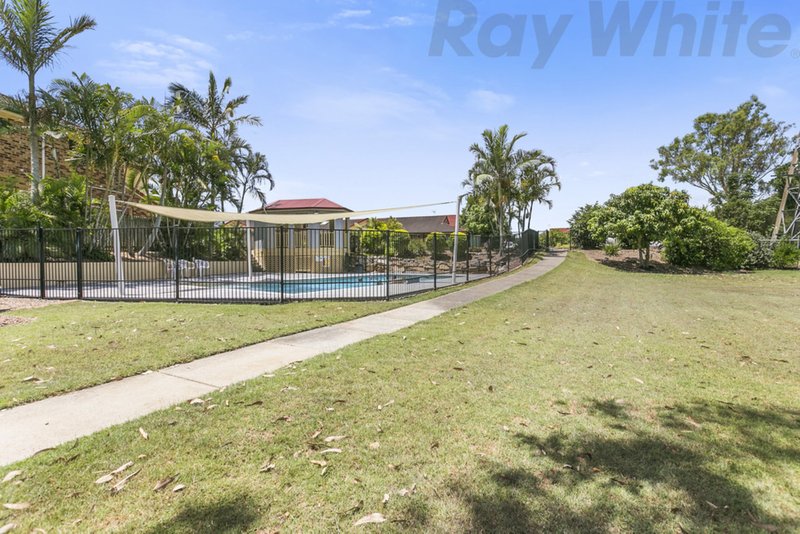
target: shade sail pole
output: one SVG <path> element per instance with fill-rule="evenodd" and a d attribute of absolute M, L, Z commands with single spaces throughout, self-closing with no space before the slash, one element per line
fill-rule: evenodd
<path fill-rule="evenodd" d="M 113 242 L 116 275 L 118 290 L 121 296 L 125 296 L 125 291 L 124 272 L 121 255 L 120 232 L 117 215 L 116 200 L 114 195 L 109 195 L 108 199 Z"/>
<path fill-rule="evenodd" d="M 251 280 L 253 275 L 252 264 L 252 221 L 245 221 L 245 229 L 247 249 L 247 257 L 248 279 Z"/>
<path fill-rule="evenodd" d="M 465 195 L 461 195 L 457 197 L 456 206 L 457 207 L 456 214 L 453 257 L 452 264 L 452 283 L 455 284 L 456 280 L 457 263 L 459 244 L 460 218 L 461 204 Z M 469 247 L 469 243 L 467 243 L 467 247 Z"/>

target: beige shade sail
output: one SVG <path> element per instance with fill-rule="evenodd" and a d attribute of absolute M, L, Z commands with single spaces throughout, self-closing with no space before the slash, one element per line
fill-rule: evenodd
<path fill-rule="evenodd" d="M 250 221 L 278 225 L 294 225 L 317 224 L 334 220 L 347 219 L 364 219 L 378 214 L 454 204 L 454 202 L 448 202 L 372 210 L 355 212 L 344 212 L 309 214 L 264 214 L 232 213 L 169 207 L 128 202 L 119 202 L 138 209 L 166 217 L 185 221 L 209 223 L 239 221 L 243 222 Z"/>

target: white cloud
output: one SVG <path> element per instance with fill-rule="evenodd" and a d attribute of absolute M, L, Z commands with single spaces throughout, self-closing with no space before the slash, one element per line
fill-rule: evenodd
<path fill-rule="evenodd" d="M 166 88 L 169 83 L 176 82 L 191 86 L 203 84 L 207 74 L 213 67 L 209 57 L 215 55 L 215 50 L 212 46 L 181 35 L 171 34 L 161 31 L 151 31 L 147 34 L 153 38 L 145 40 L 126 40 L 113 43 L 112 48 L 118 52 L 116 57 L 98 62 L 116 83 L 138 89 Z"/>
<path fill-rule="evenodd" d="M 413 122 L 430 113 L 430 106 L 426 102 L 408 95 L 389 91 L 370 90 L 349 92 L 335 89 L 329 89 L 309 96 L 297 104 L 292 111 L 294 115 L 309 121 L 346 125 L 374 126 L 389 121 Z"/>
<path fill-rule="evenodd" d="M 507 110 L 515 104 L 515 98 L 511 95 L 499 93 L 488 90 L 473 90 L 467 96 L 467 104 L 472 108 L 478 111 L 488 113 Z"/>
<path fill-rule="evenodd" d="M 339 12 L 333 16 L 332 20 L 337 20 L 357 18 L 361 18 L 366 17 L 372 14 L 372 11 L 368 9 L 358 10 L 348 9 L 350 10 L 343 10 Z"/>

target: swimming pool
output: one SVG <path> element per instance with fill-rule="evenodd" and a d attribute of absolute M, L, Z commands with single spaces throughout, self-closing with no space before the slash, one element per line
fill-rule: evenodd
<path fill-rule="evenodd" d="M 331 277 L 288 279 L 283 281 L 283 292 L 287 294 L 297 294 L 355 288 L 365 288 L 385 286 L 387 282 L 387 276 L 382 274 L 360 274 Z M 278 280 L 269 282 L 237 283 L 230 285 L 234 288 L 260 292 L 281 293 L 281 284 Z M 433 283 L 433 275 L 405 274 L 394 274 L 389 276 L 389 282 L 396 284 L 425 283 Z"/>

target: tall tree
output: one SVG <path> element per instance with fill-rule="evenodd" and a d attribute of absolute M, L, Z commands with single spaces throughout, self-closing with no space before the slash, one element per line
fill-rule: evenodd
<path fill-rule="evenodd" d="M 38 203 L 40 193 L 41 167 L 38 157 L 39 152 L 36 87 L 36 76 L 41 69 L 52 65 L 60 54 L 68 45 L 69 41 L 77 35 L 96 26 L 96 22 L 86 14 L 70 21 L 69 25 L 61 30 L 57 28 L 47 2 L 43 0 L 0 0 L 0 54 L 11 67 L 23 73 L 27 78 L 27 102 L 28 136 L 31 155 L 31 196 L 34 201 Z"/>
<path fill-rule="evenodd" d="M 237 167 L 238 174 L 236 184 L 236 193 L 232 200 L 238 212 L 242 213 L 247 195 L 255 195 L 261 202 L 262 206 L 266 204 L 266 196 L 262 186 L 269 184 L 269 189 L 273 190 L 275 183 L 271 173 L 270 173 L 267 159 L 265 155 L 259 152 L 254 152 L 248 149 L 245 155 L 240 158 Z"/>
<path fill-rule="evenodd" d="M 786 134 L 793 126 L 773 120 L 766 111 L 766 106 L 754 95 L 750 100 L 725 113 L 708 113 L 697 118 L 694 122 L 694 131 L 658 149 L 659 159 L 651 161 L 651 167 L 659 172 L 659 180 L 663 182 L 668 178 L 680 183 L 688 183 L 703 190 L 711 196 L 711 202 L 720 217 L 740 226 L 749 215 L 741 212 L 761 198 L 771 193 L 771 180 L 776 170 L 784 164 L 788 155 L 789 141 Z"/>
<path fill-rule="evenodd" d="M 537 204 L 544 205 L 551 209 L 553 204 L 550 195 L 553 189 L 561 190 L 561 183 L 557 173 L 555 159 L 546 155 L 540 150 L 524 151 L 520 155 L 526 162 L 521 166 L 519 175 L 516 182 L 512 199 L 512 210 L 518 224 L 518 228 L 520 233 L 530 228 L 535 207 Z"/>
<path fill-rule="evenodd" d="M 219 208 L 223 210 L 226 201 L 233 201 L 236 181 L 237 160 L 247 149 L 247 145 L 238 134 L 239 127 L 244 125 L 261 126 L 260 117 L 240 113 L 240 108 L 248 102 L 249 95 L 231 96 L 232 81 L 230 77 L 226 78 L 220 87 L 213 72 L 210 72 L 206 94 L 204 95 L 179 83 L 173 83 L 169 85 L 170 97 L 168 104 L 176 106 L 179 118 L 193 125 L 210 141 L 216 146 L 215 161 L 223 163 L 222 170 L 204 176 L 209 188 L 214 191 L 214 197 L 218 202 Z"/>
<path fill-rule="evenodd" d="M 475 161 L 467 179 L 462 185 L 471 187 L 474 193 L 484 198 L 492 206 L 495 213 L 500 240 L 501 250 L 504 244 L 504 229 L 510 221 L 509 204 L 514 184 L 521 169 L 530 162 L 530 158 L 516 148 L 517 143 L 528 135 L 524 132 L 509 137 L 509 125 L 503 125 L 495 131 L 486 129 L 482 135 L 482 142 L 473 144 L 470 149 Z"/>

